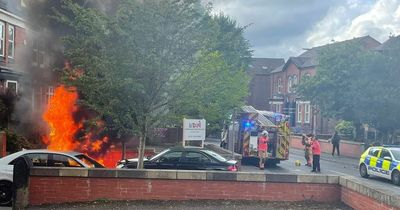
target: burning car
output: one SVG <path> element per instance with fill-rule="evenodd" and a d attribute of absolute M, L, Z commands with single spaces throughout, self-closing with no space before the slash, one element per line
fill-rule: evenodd
<path fill-rule="evenodd" d="M 238 171 L 237 161 L 233 160 L 228 160 L 213 151 L 206 149 L 202 148 L 184 147 L 178 147 L 174 148 L 169 148 L 150 158 L 144 158 L 144 169 L 157 169 L 200 170 L 209 170 L 232 171 Z M 118 161 L 117 168 L 133 169 L 137 168 L 138 158 L 130 159 Z"/>
<path fill-rule="evenodd" d="M 28 157 L 32 162 L 33 166 L 50 167 L 71 167 L 94 168 L 104 168 L 104 166 L 84 154 L 76 152 L 64 152 L 54 151 L 42 149 L 43 150 L 24 150 L 11 154 L 0 159 L 0 205 L 8 205 L 11 203 L 12 195 L 13 170 L 13 166 L 16 159 L 22 156 Z"/>

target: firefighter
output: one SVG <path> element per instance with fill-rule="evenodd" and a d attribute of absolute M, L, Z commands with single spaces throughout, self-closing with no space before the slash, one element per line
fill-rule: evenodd
<path fill-rule="evenodd" d="M 264 169 L 265 161 L 267 157 L 268 144 L 267 146 L 267 144 L 269 140 L 268 136 L 268 132 L 265 130 L 263 131 L 262 131 L 261 135 L 258 139 L 258 148 L 259 162 L 259 166 L 260 170 L 262 170 Z"/>

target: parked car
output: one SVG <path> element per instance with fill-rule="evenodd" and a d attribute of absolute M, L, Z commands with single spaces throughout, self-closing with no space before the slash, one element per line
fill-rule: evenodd
<path fill-rule="evenodd" d="M 237 171 L 238 169 L 237 161 L 233 160 L 228 160 L 213 151 L 206 149 L 202 148 L 184 147 L 177 147 L 173 148 L 169 148 L 150 158 L 144 158 L 144 169 L 167 169 L 190 170 L 209 170 L 232 171 Z M 135 159 L 122 160 L 117 163 L 117 168 L 121 168 L 134 169 L 137 167 L 138 159 L 134 158 Z"/>
<path fill-rule="evenodd" d="M 391 180 L 395 185 L 400 185 L 400 146 L 375 146 L 369 148 L 361 155 L 359 165 L 359 171 L 361 176 L 365 178 L 369 177 L 371 175 L 382 177 Z"/>
<path fill-rule="evenodd" d="M 13 167 L 16 159 L 22 156 L 28 157 L 32 162 L 33 166 L 50 167 L 71 167 L 94 168 L 104 168 L 104 166 L 87 156 L 81 153 L 75 152 L 61 152 L 48 150 L 42 149 L 44 150 L 24 150 L 11 154 L 0 159 L 0 205 L 10 205 L 12 198 Z"/>

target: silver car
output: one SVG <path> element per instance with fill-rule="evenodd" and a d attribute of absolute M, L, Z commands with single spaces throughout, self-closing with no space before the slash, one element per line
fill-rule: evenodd
<path fill-rule="evenodd" d="M 24 150 L 11 154 L 0 159 L 0 205 L 7 205 L 11 204 L 12 196 L 13 169 L 13 166 L 16 159 L 22 156 L 28 157 L 32 162 L 33 166 L 48 167 L 71 167 L 94 168 L 104 168 L 104 166 L 84 154 L 76 152 L 70 152 L 54 151 L 42 149 L 38 150 Z"/>

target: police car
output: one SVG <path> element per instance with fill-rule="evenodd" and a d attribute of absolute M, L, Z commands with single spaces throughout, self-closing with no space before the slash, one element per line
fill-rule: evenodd
<path fill-rule="evenodd" d="M 400 185 L 400 146 L 375 146 L 369 148 L 361 155 L 359 165 L 359 171 L 361 176 L 365 178 L 369 177 L 369 175 L 372 175 L 381 177 L 392 180 L 393 184 Z"/>

